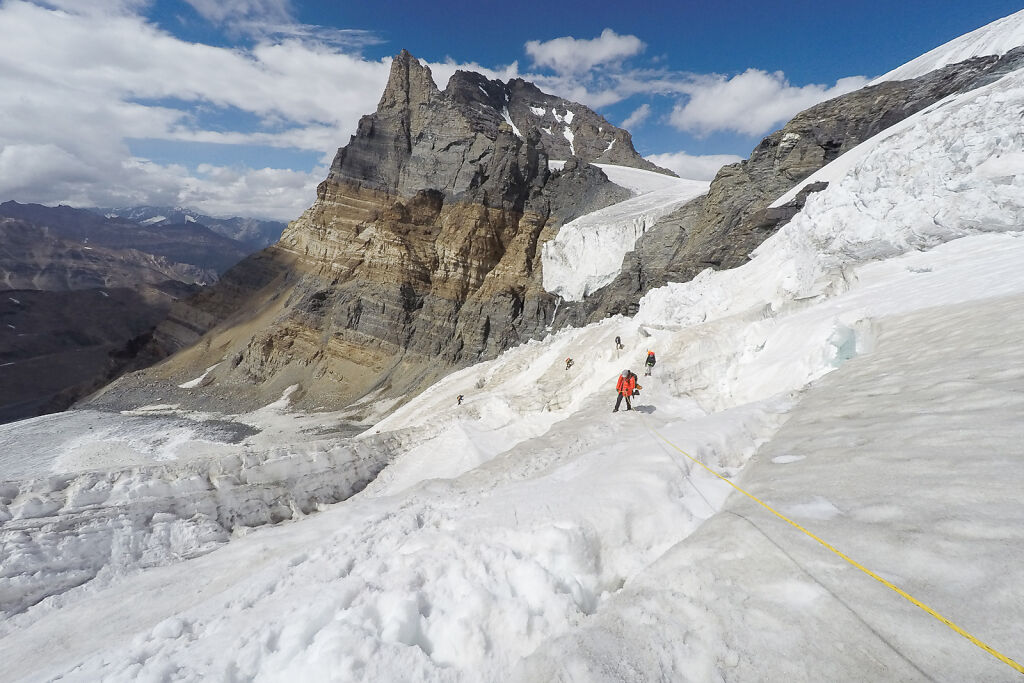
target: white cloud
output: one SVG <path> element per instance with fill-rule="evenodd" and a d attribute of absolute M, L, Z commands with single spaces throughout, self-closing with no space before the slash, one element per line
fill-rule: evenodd
<path fill-rule="evenodd" d="M 202 16 L 212 22 L 220 24 L 246 22 L 289 23 L 292 21 L 293 14 L 292 3 L 288 0 L 184 0 L 190 5 Z"/>
<path fill-rule="evenodd" d="M 201 165 L 193 172 L 180 165 L 162 165 L 140 158 L 98 159 L 93 164 L 54 145 L 9 145 L 0 149 L 0 197 L 47 204 L 61 203 L 76 206 L 174 205 L 191 207 L 216 216 L 252 215 L 287 221 L 297 218 L 315 200 L 315 186 L 327 173 L 326 165 L 308 172 L 268 168 L 258 169 Z"/>
<path fill-rule="evenodd" d="M 720 76 L 705 77 L 688 89 L 689 100 L 675 106 L 669 118 L 671 124 L 681 130 L 703 135 L 716 131 L 731 131 L 751 135 L 762 134 L 787 121 L 795 114 L 822 101 L 859 89 L 867 83 L 867 79 L 859 76 L 840 79 L 831 88 L 823 85 L 792 86 L 782 72 L 771 73 L 755 69 L 748 70 L 731 78 Z"/>
<path fill-rule="evenodd" d="M 39 0 L 39 4 L 57 9 L 78 13 L 97 15 L 111 15 L 131 13 L 147 6 L 151 0 L 91 0 L 84 2 L 80 0 Z"/>
<path fill-rule="evenodd" d="M 352 29 L 338 29 L 299 23 L 295 19 L 291 0 L 185 0 L 203 18 L 217 25 L 226 27 L 231 34 L 250 36 L 265 43 L 288 38 L 340 48 L 358 50 L 367 45 L 380 44 L 381 40 L 371 31 Z M 106 0 L 112 2 L 142 1 L 138 0 Z"/>
<path fill-rule="evenodd" d="M 250 190 L 256 179 L 277 178 L 291 191 L 300 177 L 305 184 L 295 195 L 299 201 L 284 201 L 268 190 L 249 195 L 215 188 L 224 176 L 194 173 L 175 165 L 164 166 L 132 158 L 128 142 L 132 138 L 194 141 L 295 148 L 320 152 L 326 162 L 354 131 L 360 115 L 373 111 L 388 76 L 389 63 L 370 61 L 297 40 L 258 45 L 251 50 L 227 49 L 182 41 L 126 11 L 138 2 L 80 3 L 89 9 L 75 12 L 76 3 L 61 1 L 67 9 L 57 12 L 29 2 L 9 1 L 0 6 L 0 91 L 10 94 L 0 102 L 0 198 L 46 203 L 93 204 L 162 203 L 185 204 L 193 197 L 202 210 L 227 209 L 233 197 L 238 199 L 233 214 L 295 218 L 313 199 L 313 190 L 327 170 L 238 169 Z M 198 112 L 203 108 L 233 108 L 256 116 L 267 125 L 246 131 L 205 130 Z"/>
<path fill-rule="evenodd" d="M 316 184 L 327 175 L 327 166 L 308 172 L 269 168 L 257 169 L 243 169 L 202 164 L 197 170 L 197 176 L 183 179 L 179 193 L 178 205 L 194 207 L 214 216 L 244 215 L 238 209 L 255 200 L 259 202 L 265 217 L 288 221 L 293 220 L 314 202 Z"/>
<path fill-rule="evenodd" d="M 443 90 L 451 77 L 458 70 L 477 72 L 492 80 L 506 81 L 519 77 L 518 61 L 514 61 L 509 65 L 499 69 L 493 69 L 485 67 L 475 62 L 465 63 L 457 63 L 450 59 L 443 62 L 428 62 L 421 60 L 423 64 L 429 67 L 433 79 L 438 88 Z"/>
<path fill-rule="evenodd" d="M 668 122 L 682 130 L 702 135 L 723 129 L 749 135 L 764 134 L 802 110 L 824 100 L 861 88 L 868 82 L 866 78 L 858 76 L 839 79 L 834 86 L 816 85 L 792 86 L 781 71 L 773 73 L 752 69 L 731 78 L 718 75 L 704 75 L 649 66 L 630 66 L 623 63 L 626 58 L 636 56 L 646 47 L 636 36 L 618 34 L 606 28 L 598 39 L 588 40 L 565 37 L 544 42 L 530 41 L 525 44 L 525 51 L 533 58 L 534 66 L 551 69 L 556 73 L 528 74 L 523 76 L 545 90 L 595 108 L 605 107 L 638 95 L 649 98 L 655 96 L 669 97 L 677 100 Z M 623 127 L 638 126 L 648 118 L 650 109 L 642 106 L 632 112 L 623 123 Z"/>
<path fill-rule="evenodd" d="M 628 130 L 642 124 L 651 115 L 651 109 L 649 104 L 645 103 L 636 109 L 622 122 L 620 127 Z"/>
<path fill-rule="evenodd" d="M 691 155 L 684 152 L 675 152 L 649 155 L 644 157 L 656 165 L 672 170 L 682 178 L 697 180 L 709 180 L 713 179 L 722 166 L 738 162 L 742 160 L 741 156 L 724 154 L 720 155 Z"/>
<path fill-rule="evenodd" d="M 265 42 L 287 38 L 299 40 L 305 43 L 313 43 L 346 50 L 361 50 L 364 46 L 380 44 L 385 42 L 371 31 L 355 29 L 340 29 L 297 23 L 273 24 L 261 23 L 243 23 L 238 25 L 238 29 Z"/>
<path fill-rule="evenodd" d="M 525 44 L 526 53 L 531 56 L 536 66 L 550 68 L 561 74 L 574 74 L 588 71 L 598 65 L 617 62 L 640 53 L 646 48 L 645 44 L 637 36 L 616 34 L 611 28 L 605 28 L 597 39 L 578 39 L 571 37 L 562 37 L 547 41 L 530 41 Z"/>

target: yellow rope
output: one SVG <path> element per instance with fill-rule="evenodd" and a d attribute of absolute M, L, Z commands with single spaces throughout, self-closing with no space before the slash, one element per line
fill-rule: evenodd
<path fill-rule="evenodd" d="M 649 430 L 686 457 L 778 517 L 799 530 L 858 569 L 897 593 L 910 602 L 923 610 L 971 642 L 1024 675 L 1024 666 L 996 650 L 933 609 L 840 551 L 796 522 L 777 511 L 767 504 L 695 458 L 649 426 L 644 418 L 645 424 Z"/>

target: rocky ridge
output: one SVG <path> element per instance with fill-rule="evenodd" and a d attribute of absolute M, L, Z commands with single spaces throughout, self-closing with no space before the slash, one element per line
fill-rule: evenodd
<path fill-rule="evenodd" d="M 102 216 L 88 210 L 65 206 L 49 207 L 37 204 L 23 204 L 13 201 L 0 203 L 0 218 L 5 217 L 44 227 L 56 238 L 81 244 L 94 249 L 131 250 L 162 259 L 166 262 L 193 267 L 207 272 L 203 284 L 211 283 L 221 273 L 245 257 L 250 251 L 239 242 L 218 234 L 199 224 L 185 221 L 156 225 L 150 225 L 123 218 Z"/>
<path fill-rule="evenodd" d="M 867 139 L 948 96 L 981 87 L 1024 65 L 1024 48 L 1017 48 L 1002 56 L 979 57 L 945 67 L 911 80 L 884 82 L 826 101 L 799 113 L 781 129 L 764 138 L 746 160 L 723 167 L 712 182 L 708 194 L 692 201 L 663 219 L 639 239 L 635 249 L 626 255 L 618 279 L 579 303 L 562 306 L 554 327 L 585 324 L 615 314 L 635 314 L 640 298 L 650 290 L 670 282 L 686 282 L 706 268 L 725 269 L 739 266 L 747 261 L 751 252 L 798 213 L 810 193 L 824 189 L 825 184 L 803 187 L 795 200 L 776 209 L 768 206 L 820 168 Z"/>

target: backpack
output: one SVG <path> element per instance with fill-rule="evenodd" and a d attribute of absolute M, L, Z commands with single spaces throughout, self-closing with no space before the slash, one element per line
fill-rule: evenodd
<path fill-rule="evenodd" d="M 642 387 L 638 383 L 638 379 L 639 379 L 637 375 L 631 371 L 629 373 L 628 378 L 632 378 L 634 384 L 634 388 L 632 396 L 638 396 Z"/>
<path fill-rule="evenodd" d="M 653 353 L 649 353 L 647 359 L 646 364 L 653 367 L 655 365 L 656 361 L 655 355 Z"/>

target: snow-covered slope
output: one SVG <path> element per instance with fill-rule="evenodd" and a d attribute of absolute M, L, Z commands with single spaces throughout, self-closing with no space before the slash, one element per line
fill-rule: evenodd
<path fill-rule="evenodd" d="M 710 182 L 687 180 L 639 169 L 601 164 L 597 164 L 613 182 L 632 191 L 635 197 L 578 218 L 561 227 L 556 237 L 545 244 L 542 251 L 543 285 L 546 290 L 570 301 L 575 301 L 613 281 L 621 268 L 623 256 L 631 250 L 640 236 L 660 219 L 688 201 L 707 192 Z M 550 164 L 556 169 L 561 162 L 554 161 Z"/>
<path fill-rule="evenodd" d="M 874 85 L 886 81 L 905 80 L 915 78 L 947 65 L 957 63 L 977 56 L 1002 55 L 1019 46 L 1024 45 L 1024 9 L 957 38 L 930 51 L 872 81 L 869 85 Z"/>
<path fill-rule="evenodd" d="M 805 179 L 772 203 L 774 208 L 792 201 L 804 186 L 821 181 L 834 183 L 849 177 L 851 190 L 863 195 L 878 189 L 878 197 L 891 197 L 885 210 L 903 211 L 908 205 L 903 199 L 905 185 L 926 181 L 935 183 L 941 196 L 948 198 L 959 192 L 962 188 L 942 185 L 934 180 L 934 175 L 946 172 L 966 172 L 976 176 L 982 187 L 994 186 L 1000 196 L 1008 191 L 1002 179 L 1011 178 L 1024 150 L 1020 143 L 1021 128 L 1018 114 L 1000 105 L 1014 97 L 1020 81 L 1019 74 L 1013 74 L 996 86 L 949 97 L 890 127 L 849 151 Z M 898 145 L 898 151 L 907 160 L 900 170 L 903 175 L 894 174 L 883 179 L 873 177 L 879 154 L 889 153 L 892 144 Z M 969 116 L 982 115 L 994 118 L 982 132 L 963 137 L 958 136 L 957 127 L 963 125 Z M 979 135 L 992 136 L 1000 147 L 981 160 L 978 155 L 987 155 L 991 152 L 985 145 L 977 153 L 974 148 Z M 937 155 L 928 142 L 935 139 L 949 140 L 949 155 Z M 910 194 L 911 203 L 930 202 L 931 197 Z M 973 191 L 970 196 L 984 205 L 993 206 L 986 198 Z M 888 217 L 872 213 L 872 222 L 878 230 L 877 220 Z M 921 152 L 915 152 L 914 145 L 922 145 Z M 893 192 L 886 189 L 888 185 L 895 185 Z"/>
<path fill-rule="evenodd" d="M 642 301 L 640 313 L 554 334 L 452 375 L 352 440 L 317 435 L 314 415 L 296 415 L 309 430 L 300 444 L 247 442 L 245 455 L 266 458 L 285 477 L 295 461 L 341 467 L 344 448 L 387 466 L 369 486 L 345 501 L 293 522 L 217 536 L 187 559 L 169 553 L 134 554 L 133 535 L 168 518 L 148 518 L 144 496 L 125 515 L 98 505 L 94 512 L 121 521 L 104 570 L 80 586 L 53 580 L 48 598 L 0 620 L 0 677 L 4 680 L 401 680 L 405 681 L 1018 680 L 1012 669 L 692 464 L 670 442 L 730 478 L 1015 660 L 1024 660 L 1020 637 L 1024 575 L 1023 450 L 1024 316 L 1024 130 L 1011 119 L 1024 108 L 1024 74 L 1016 73 L 919 114 L 860 153 L 743 267 L 652 291 Z M 0 485 L 0 551 L 29 561 L 40 539 L 67 527 L 60 505 L 73 480 L 37 469 L 32 482 Z M 626 366 L 638 371 L 648 348 L 660 359 L 631 412 L 611 413 L 616 375 Z M 0 597 L 21 576 L 4 561 Z M 60 561 L 71 567 L 86 551 L 70 543 Z M 35 570 L 31 584 L 44 595 L 50 575 Z M 32 522 L 45 530 L 34 535 L 10 526 Z M 188 501 L 159 514 L 185 517 Z M 284 402 L 273 408 L 275 421 L 286 416 Z"/>

